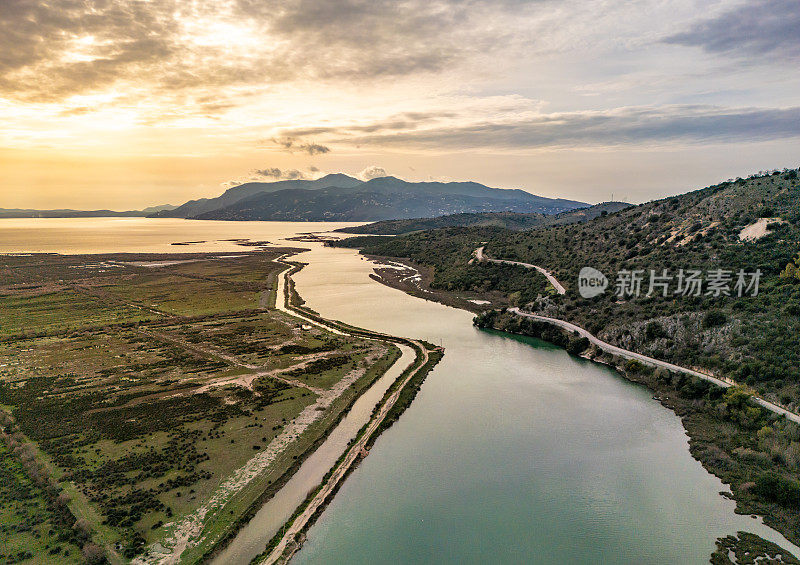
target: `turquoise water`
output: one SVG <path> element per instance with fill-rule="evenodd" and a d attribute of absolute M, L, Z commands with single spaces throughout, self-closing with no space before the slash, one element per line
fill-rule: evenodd
<path fill-rule="evenodd" d="M 734 514 L 734 504 L 718 494 L 727 488 L 689 455 L 687 438 L 678 417 L 651 398 L 647 389 L 627 382 L 608 368 L 572 356 L 543 342 L 474 329 L 469 313 L 407 296 L 368 279 L 370 265 L 344 250 L 315 250 L 298 258 L 311 263 L 295 277 L 299 292 L 320 314 L 372 329 L 421 338 L 443 344 L 447 352 L 401 420 L 384 433 L 308 533 L 307 542 L 292 562 L 297 564 L 410 563 L 707 563 L 717 537 L 746 529 L 790 547 L 783 537 L 752 518 Z"/>

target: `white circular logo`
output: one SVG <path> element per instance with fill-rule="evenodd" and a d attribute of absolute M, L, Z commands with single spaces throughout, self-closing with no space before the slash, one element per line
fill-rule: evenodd
<path fill-rule="evenodd" d="M 603 273 L 596 269 L 591 267 L 585 267 L 580 270 L 578 281 L 578 288 L 580 295 L 584 298 L 592 298 L 604 293 L 608 285 L 608 280 Z"/>

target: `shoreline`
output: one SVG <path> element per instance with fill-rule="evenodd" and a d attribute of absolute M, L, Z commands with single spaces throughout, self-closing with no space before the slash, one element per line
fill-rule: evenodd
<path fill-rule="evenodd" d="M 314 525 L 324 511 L 333 500 L 349 475 L 356 470 L 361 461 L 369 452 L 384 431 L 390 428 L 410 405 L 410 401 L 393 413 L 397 405 L 390 409 L 386 416 L 378 427 L 366 440 L 365 446 L 366 454 L 362 453 L 345 471 L 341 478 L 331 490 L 327 496 L 295 535 L 295 540 L 289 549 L 291 553 L 287 555 L 285 551 L 277 560 L 269 563 L 287 564 L 296 552 L 300 550 L 306 539 L 306 534 Z M 411 397 L 412 401 L 428 374 L 435 366 L 441 357 L 441 352 L 439 358 L 431 359 L 425 364 L 417 368 L 399 392 L 401 393 L 411 388 Z M 319 487 L 310 493 L 306 500 L 297 510 L 287 524 L 294 520 L 319 491 Z M 271 541 L 265 554 L 269 554 L 269 549 L 279 542 L 277 534 Z M 258 561 L 259 557 L 253 559 L 252 564 L 262 565 L 268 561 Z M 355 438 L 361 438 L 366 430 L 366 424 L 359 432 Z M 343 453 L 336 465 L 341 463 L 348 454 Z M 384 399 L 392 392 L 392 387 L 385 394 Z"/>
<path fill-rule="evenodd" d="M 396 411 L 398 400 L 414 379 L 420 384 L 442 356 L 442 349 L 422 342 L 363 329 L 338 321 L 323 318 L 308 308 L 293 303 L 297 300 L 302 300 L 295 290 L 291 275 L 303 268 L 301 263 L 289 264 L 293 267 L 283 273 L 283 292 L 285 301 L 284 307 L 294 315 L 311 322 L 335 331 L 366 338 L 375 339 L 409 347 L 415 352 L 415 359 L 391 385 L 381 400 L 375 407 L 369 420 L 355 436 L 347 449 L 328 472 L 318 487 L 311 492 L 305 502 L 299 506 L 278 534 L 271 539 L 266 550 L 251 562 L 261 564 L 287 563 L 300 548 L 306 531 L 311 527 L 360 460 L 368 454 L 368 449 L 377 439 L 403 412 L 410 402 L 403 405 Z M 418 383 L 412 394 L 417 395 Z M 384 425 L 391 415 L 390 425 Z"/>
<path fill-rule="evenodd" d="M 645 386 L 653 394 L 653 398 L 676 415 L 680 420 L 689 439 L 689 450 L 692 457 L 699 462 L 708 473 L 715 476 L 732 489 L 729 496 L 736 504 L 736 513 L 760 516 L 765 524 L 780 534 L 791 543 L 800 546 L 800 529 L 793 525 L 789 515 L 784 508 L 780 507 L 776 510 L 773 503 L 769 503 L 753 498 L 750 494 L 748 483 L 732 485 L 731 473 L 725 473 L 719 468 L 712 465 L 709 459 L 708 446 L 717 446 L 700 431 L 701 424 L 694 424 L 691 420 L 692 416 L 702 419 L 703 414 L 693 414 L 688 403 L 681 404 L 678 391 L 669 385 L 659 387 L 656 379 L 648 378 L 643 374 L 636 374 L 626 369 L 623 357 L 610 352 L 605 352 L 597 346 L 597 352 L 610 358 L 606 361 L 597 356 L 588 355 L 588 351 L 578 355 L 587 360 L 613 368 L 623 379 Z M 456 304 L 465 300 L 442 291 L 428 293 L 428 296 L 420 296 L 407 290 L 402 284 L 398 284 L 397 278 L 374 276 L 375 280 L 385 285 L 405 292 L 413 296 L 423 298 L 478 314 L 492 310 L 505 309 L 504 305 L 494 304 L 487 307 L 472 305 L 466 308 Z M 364 255 L 370 260 L 384 264 L 402 264 L 410 269 L 414 268 L 413 263 L 407 260 L 371 255 Z M 792 413 L 796 419 L 790 419 L 781 413 L 784 409 L 776 406 L 780 411 L 775 412 L 758 402 L 764 410 L 769 410 L 777 417 L 782 417 L 793 425 L 797 424 L 800 416 Z M 541 322 L 549 325 L 566 337 L 576 334 L 563 326 L 545 320 Z M 492 327 L 491 329 L 512 335 L 528 336 L 528 334 Z M 688 378 L 701 378 L 690 376 L 697 371 L 678 367 L 682 371 L 686 371 Z M 702 374 L 702 378 L 724 383 L 721 379 Z M 564 350 L 569 351 L 565 344 L 553 343 Z M 763 400 L 754 396 L 754 401 Z M 727 384 L 729 388 L 736 385 Z M 523 318 L 516 314 L 515 318 Z"/>
<path fill-rule="evenodd" d="M 430 364 L 432 352 L 440 352 L 439 348 L 430 349 L 418 341 L 358 328 L 335 320 L 327 320 L 315 312 L 295 303 L 303 301 L 296 292 L 291 276 L 303 268 L 304 264 L 287 260 L 288 253 L 274 260 L 288 267 L 277 275 L 278 283 L 275 295 L 275 308 L 289 315 L 335 333 L 388 342 L 396 346 L 409 348 L 415 352 L 415 358 L 391 384 L 381 400 L 377 403 L 369 420 L 351 440 L 348 447 L 327 472 L 323 480 L 294 512 L 284 526 L 268 543 L 266 551 L 256 557 L 254 561 L 268 553 L 266 562 L 276 562 L 283 559 L 283 550 L 290 550 L 287 561 L 299 548 L 293 537 L 302 531 L 306 531 L 330 501 L 346 478 L 363 456 L 360 448 L 368 441 L 370 446 L 388 426 L 382 426 L 387 416 L 392 415 L 395 421 L 400 414 L 390 414 L 395 402 L 387 403 L 391 396 L 399 397 L 412 379 L 422 373 L 427 374 L 439 359 Z M 363 392 L 345 409 L 326 431 L 271 487 L 270 494 L 264 493 L 250 505 L 247 511 L 227 534 L 200 558 L 199 562 L 209 562 L 222 553 L 264 504 L 271 500 L 292 477 L 302 465 L 326 440 L 350 411 Z M 367 386 L 365 392 L 402 359 L 399 355 L 390 366 Z M 282 551 L 272 557 L 276 547 L 280 547 Z M 302 517 L 301 522 L 296 523 L 298 516 Z M 283 304 L 278 303 L 283 296 Z"/>
<path fill-rule="evenodd" d="M 669 371 L 684 373 L 710 382 L 722 388 L 739 387 L 744 386 L 730 379 L 715 377 L 705 373 L 646 356 L 611 344 L 601 340 L 587 330 L 565 320 L 525 312 L 516 307 L 507 310 L 516 315 L 547 323 L 558 327 L 567 332 L 577 334 L 588 339 L 590 343 L 610 354 L 627 359 L 632 359 L 651 366 L 663 368 Z M 752 399 L 766 409 L 795 423 L 800 425 L 800 415 L 790 411 L 783 407 L 768 401 L 752 393 Z"/>

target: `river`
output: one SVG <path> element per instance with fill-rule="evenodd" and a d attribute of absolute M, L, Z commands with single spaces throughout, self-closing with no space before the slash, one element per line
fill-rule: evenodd
<path fill-rule="evenodd" d="M 676 564 L 707 563 L 717 537 L 749 530 L 800 554 L 797 548 L 758 520 L 734 514 L 734 503 L 718 494 L 727 488 L 690 456 L 685 433 L 677 416 L 659 404 L 645 388 L 630 383 L 606 367 L 574 357 L 543 342 L 474 329 L 470 313 L 409 296 L 368 278 L 373 266 L 353 251 L 302 243 L 313 250 L 296 257 L 310 264 L 294 277 L 300 294 L 321 315 L 373 330 L 428 340 L 446 347 L 445 357 L 429 376 L 411 407 L 376 443 L 308 533 L 308 540 L 292 562 L 300 564 L 407 563 L 653 563 Z M 0 219 L 0 252 L 45 250 L 56 252 L 179 251 L 209 250 L 167 245 L 173 241 L 248 237 L 281 243 L 279 237 L 321 228 L 307 224 L 196 222 L 172 220 L 165 231 L 145 220 L 127 220 L 148 234 L 138 245 L 97 243 L 110 224 L 81 228 L 77 242 L 63 234 L 51 241 L 40 229 L 36 246 L 25 247 L 25 226 L 5 231 Z M 242 531 L 264 541 L 247 547 L 252 552 L 270 537 L 280 520 L 263 508 L 260 521 Z M 227 250 L 227 244 L 218 242 L 208 247 Z M 247 562 L 247 553 L 229 562 Z"/>
<path fill-rule="evenodd" d="M 347 250 L 316 249 L 297 258 L 310 264 L 294 277 L 299 294 L 322 315 L 369 329 L 441 343 L 447 351 L 404 416 L 379 439 L 369 455 L 352 474 L 308 534 L 308 540 L 292 562 L 297 564 L 412 563 L 707 563 L 716 538 L 745 529 L 797 551 L 784 537 L 755 519 L 734 514 L 735 503 L 718 494 L 728 488 L 690 456 L 687 437 L 678 417 L 653 399 L 649 390 L 624 380 L 614 371 L 536 340 L 474 329 L 470 313 L 413 297 L 370 280 L 371 264 Z"/>

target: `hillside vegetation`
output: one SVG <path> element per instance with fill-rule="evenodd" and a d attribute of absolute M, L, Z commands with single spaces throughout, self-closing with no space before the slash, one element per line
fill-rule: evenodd
<path fill-rule="evenodd" d="M 758 515 L 797 544 L 800 540 L 800 427 L 752 402 L 752 392 L 796 412 L 800 409 L 800 187 L 797 170 L 784 170 L 726 182 L 689 193 L 640 205 L 582 223 L 517 232 L 501 228 L 461 227 L 424 231 L 397 237 L 362 236 L 342 241 L 340 245 L 360 247 L 364 253 L 410 259 L 420 267 L 432 291 L 427 297 L 483 297 L 491 301 L 475 319 L 477 326 L 541 338 L 619 369 L 627 378 L 650 387 L 657 399 L 681 416 L 693 456 L 730 487 L 738 512 Z M 616 358 L 551 325 L 516 316 L 503 307 L 515 305 L 583 326 L 605 341 L 656 358 L 737 381 L 741 385 L 724 389 L 697 378 Z M 514 265 L 477 262 L 473 253 L 480 246 L 489 257 L 535 264 L 553 272 L 568 291 L 558 296 L 539 272 Z M 596 268 L 609 279 L 606 291 L 590 299 L 580 296 L 577 277 L 584 267 Z M 618 273 L 640 271 L 642 293 L 618 295 L 616 285 Z M 677 273 L 700 270 L 704 281 L 699 293 L 677 292 Z M 757 295 L 752 287 L 737 295 L 737 271 L 761 272 Z M 659 286 L 650 291 L 650 271 L 662 276 L 664 270 L 673 277 L 666 296 Z M 715 291 L 710 274 L 722 270 L 730 276 L 728 293 Z"/>
<path fill-rule="evenodd" d="M 406 258 L 435 269 L 431 287 L 454 292 L 503 290 L 507 304 L 529 305 L 536 312 L 566 319 L 585 327 L 614 344 L 682 365 L 700 367 L 752 386 L 771 399 L 798 409 L 800 398 L 800 279 L 797 275 L 800 249 L 800 184 L 795 170 L 770 173 L 726 182 L 689 193 L 636 206 L 583 223 L 519 232 L 496 228 L 451 228 L 421 232 L 395 238 L 351 238 L 342 245 L 361 247 L 365 253 Z M 679 270 L 701 270 L 704 276 L 717 269 L 731 271 L 731 296 L 709 296 L 704 285 L 700 296 L 674 295 Z M 470 263 L 474 249 L 483 244 L 488 256 L 536 264 L 549 270 L 568 288 L 564 297 L 548 293 L 542 276 L 524 268 Z M 609 289 L 597 298 L 584 299 L 577 292 L 578 272 L 586 266 L 596 268 L 609 278 Z M 624 270 L 642 270 L 642 293 L 638 298 L 615 295 L 617 274 Z M 748 273 L 761 270 L 758 295 L 737 297 L 734 288 L 740 268 Z M 659 289 L 647 298 L 651 269 L 659 276 L 666 269 L 673 278 L 669 295 L 664 297 Z M 767 232 L 757 239 L 741 239 L 742 230 L 760 222 Z"/>
<path fill-rule="evenodd" d="M 491 212 L 454 214 L 429 218 L 420 218 L 382 221 L 360 226 L 341 228 L 335 231 L 358 234 L 389 235 L 399 235 L 418 231 L 450 227 L 496 227 L 519 231 L 554 225 L 584 222 L 603 214 L 615 212 L 631 205 L 621 202 L 607 202 L 592 206 L 550 215 L 541 213 Z"/>

